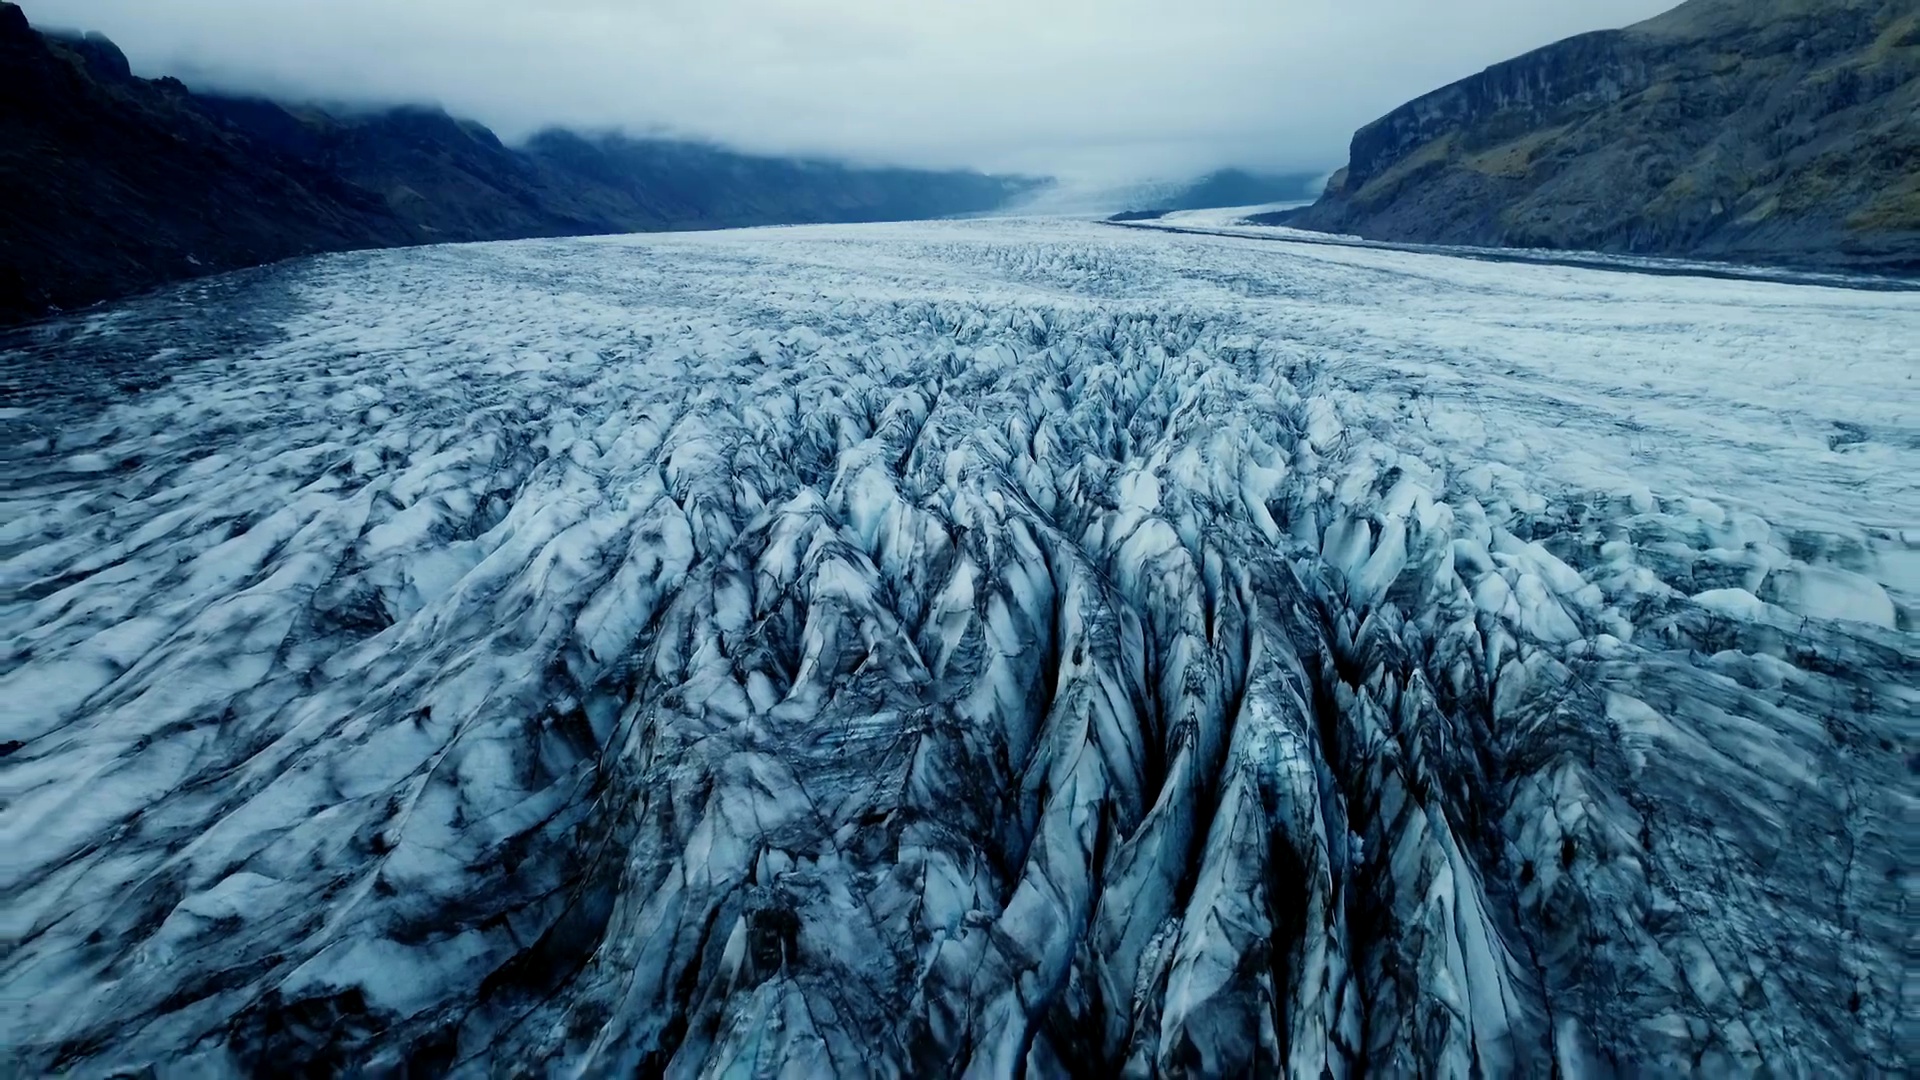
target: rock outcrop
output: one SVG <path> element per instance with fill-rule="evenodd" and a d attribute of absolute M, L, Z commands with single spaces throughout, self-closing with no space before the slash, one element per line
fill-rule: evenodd
<path fill-rule="evenodd" d="M 176 79 L 138 79 L 122 52 L 103 36 L 37 33 L 18 6 L 0 3 L 0 325 L 143 290 L 164 282 L 319 252 L 425 243 L 788 223 L 836 222 L 934 217 L 993 209 L 1032 184 L 973 173 L 855 168 L 831 162 L 758 157 L 693 143 L 547 133 L 525 148 L 509 147 L 483 125 L 415 106 L 347 116 L 312 107 L 194 93 Z"/>
<path fill-rule="evenodd" d="M 1920 270 L 1920 7 L 1911 0 L 1693 0 L 1664 15 L 1624 30 L 1583 34 L 1525 55 L 1417 99 L 1357 132 L 1349 161 L 1314 207 L 1279 219 L 1296 226 L 1392 241 L 1601 250 L 1897 271 Z"/>

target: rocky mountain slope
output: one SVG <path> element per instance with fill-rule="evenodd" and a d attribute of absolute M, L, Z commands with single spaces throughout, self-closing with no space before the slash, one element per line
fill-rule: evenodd
<path fill-rule="evenodd" d="M 33 30 L 20 7 L 0 2 L 0 325 L 132 292 L 167 281 L 322 251 L 439 242 L 784 223 L 861 221 L 940 216 L 992 209 L 1032 184 L 971 173 L 856 168 L 829 162 L 756 157 L 685 142 L 547 132 L 523 148 L 509 147 L 480 124 L 421 107 L 343 116 L 317 108 L 196 94 L 175 79 L 138 79 L 120 50 L 102 36 L 47 35 Z"/>
<path fill-rule="evenodd" d="M 1287 224 L 1384 240 L 1583 249 L 1899 270 L 1920 269 L 1920 4 L 1912 0 L 1693 0 L 1662 16 L 1623 30 L 1584 34 L 1501 64 L 1410 103 L 1356 133 L 1349 162 L 1316 206 L 1285 218 Z"/>

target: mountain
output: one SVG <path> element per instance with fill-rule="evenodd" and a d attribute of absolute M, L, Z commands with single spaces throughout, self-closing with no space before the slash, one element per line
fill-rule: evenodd
<path fill-rule="evenodd" d="M 322 250 L 407 243 L 416 237 L 375 195 L 326 172 L 303 169 L 243 138 L 197 108 L 193 97 L 178 81 L 134 79 L 119 51 L 103 38 L 53 39 L 33 33 L 19 7 L 0 3 L 0 321 L 14 321 L 44 311 L 133 291 L 167 280 Z"/>
<path fill-rule="evenodd" d="M 194 92 L 175 79 L 138 79 L 120 50 L 103 36 L 37 32 L 17 5 L 0 2 L 0 325 L 141 290 L 164 282 L 317 252 L 426 243 L 788 223 L 841 222 L 946 216 L 995 209 L 1034 183 L 973 173 L 861 168 L 834 162 L 752 156 L 698 143 L 552 131 L 512 148 L 483 126 L 430 108 L 411 107 L 356 113 Z"/>
<path fill-rule="evenodd" d="M 1266 204 L 1309 201 L 1313 198 L 1323 173 L 1263 174 L 1230 167 L 1178 185 L 1156 186 L 1130 193 L 1130 208 L 1109 218 L 1114 221 L 1154 220 L 1173 212 L 1256 206 Z"/>
<path fill-rule="evenodd" d="M 1315 185 L 1326 173 L 1261 174 L 1238 169 L 1223 169 L 1196 180 L 1171 200 L 1166 209 L 1174 211 L 1240 207 L 1312 199 L 1316 193 Z"/>
<path fill-rule="evenodd" d="M 1911 0 L 1692 0 L 1665 15 L 1623 30 L 1584 34 L 1519 57 L 1418 99 L 1358 131 L 1348 161 L 1316 206 L 1280 219 L 1295 226 L 1384 240 L 1602 250 L 1901 271 L 1920 269 L 1920 7 Z"/>
<path fill-rule="evenodd" d="M 1036 184 L 967 172 L 934 173 L 900 168 L 850 168 L 833 162 L 749 156 L 689 141 L 602 136 L 594 138 L 555 128 L 535 136 L 524 150 L 538 166 L 566 179 L 569 189 L 625 202 L 628 208 L 615 216 L 654 217 L 667 229 L 798 223 L 836 223 L 933 218 L 996 209 Z"/>

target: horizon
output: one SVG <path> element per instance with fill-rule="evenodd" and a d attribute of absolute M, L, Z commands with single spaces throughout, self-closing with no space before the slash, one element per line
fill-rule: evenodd
<path fill-rule="evenodd" d="M 1507 58 L 1577 33 L 1629 24 L 1674 6 L 1672 0 L 1611 0 L 1590 4 L 1471 0 L 1442 16 L 1411 0 L 1301 0 L 1281 6 L 1237 0 L 1202 0 L 1182 17 L 1169 0 L 1124 0 L 1116 17 L 1074 0 L 1035 16 L 1009 0 L 966 8 L 947 0 L 896 11 L 874 0 L 843 0 L 801 16 L 757 0 L 698 5 L 671 0 L 634 10 L 602 0 L 456 6 L 449 0 L 395 2 L 290 0 L 269 12 L 232 0 L 184 0 L 161 10 L 129 0 L 44 0 L 20 5 L 37 30 L 102 34 L 124 51 L 137 75 L 177 77 L 196 91 L 257 96 L 345 111 L 418 106 L 477 121 L 516 146 L 545 128 L 699 142 L 756 154 L 1054 179 L 1065 186 L 1119 186 L 1187 180 L 1232 167 L 1263 174 L 1329 173 L 1344 163 L 1353 131 L 1415 97 Z M 1375 25 L 1394 25 L 1392 38 L 1367 49 Z"/>

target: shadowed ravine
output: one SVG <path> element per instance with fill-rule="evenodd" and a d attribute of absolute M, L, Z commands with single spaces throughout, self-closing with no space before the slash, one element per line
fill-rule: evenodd
<path fill-rule="evenodd" d="M 1721 359 L 1846 352 L 1851 379 L 1880 379 L 1920 315 L 1908 295 L 1663 279 L 1044 224 L 974 223 L 535 243 L 332 257 L 239 281 L 188 316 L 156 299 L 15 342 L 3 361 L 25 404 L 6 413 L 0 816 L 8 838 L 0 992 L 14 1069 L 73 1072 L 545 1075 L 1505 1075 L 1897 1071 L 1907 884 L 1894 839 L 1911 807 L 1915 534 L 1898 530 L 1912 392 L 1894 383 L 1840 444 L 1811 439 L 1806 392 L 1715 380 Z M 131 345 L 188 349 L 162 384 L 100 389 L 87 360 Z M 1663 297 L 1635 328 L 1608 305 L 1638 287 Z M 1691 386 L 1639 402 L 1640 365 Z M 267 331 L 195 348 L 245 312 Z M 1611 369 L 1525 367 L 1606 349 Z"/>

